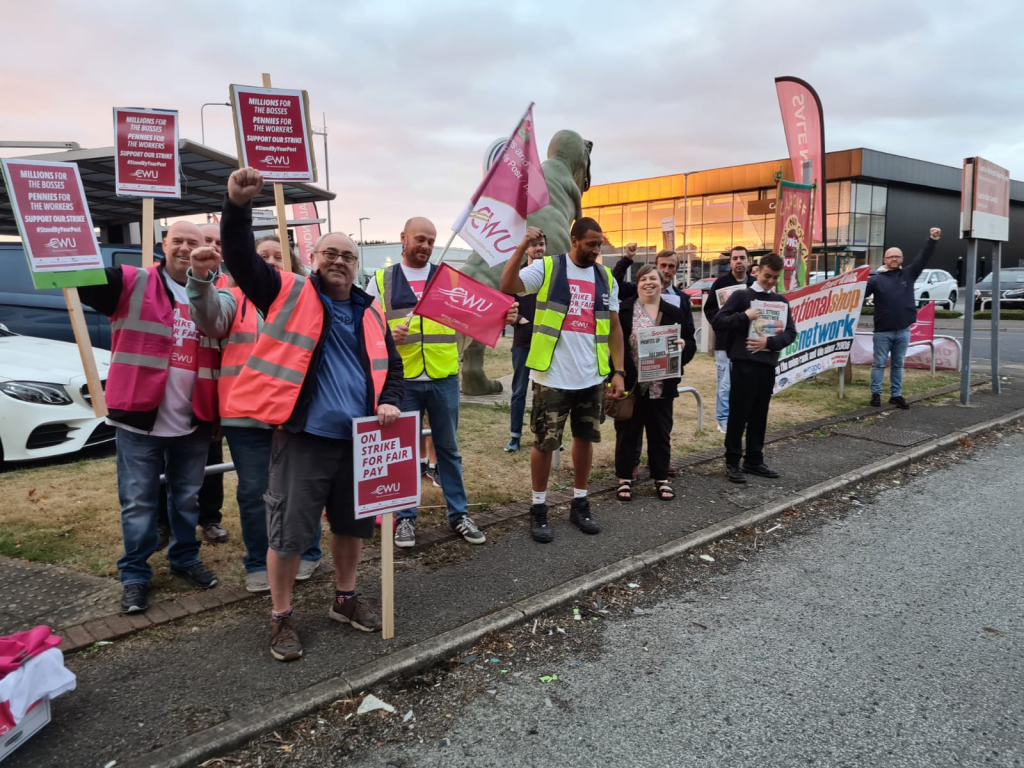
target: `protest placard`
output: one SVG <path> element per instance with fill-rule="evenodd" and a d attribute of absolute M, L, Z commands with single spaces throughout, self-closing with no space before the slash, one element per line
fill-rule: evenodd
<path fill-rule="evenodd" d="M 680 325 L 670 325 L 636 329 L 638 382 L 648 382 L 681 376 L 681 350 L 675 342 L 680 338 Z"/>
<path fill-rule="evenodd" d="M 300 260 L 305 266 L 313 267 L 313 253 L 315 245 L 321 234 L 321 229 L 318 223 L 299 225 L 295 227 L 295 243 L 299 253 Z M 318 217 L 315 202 L 308 202 L 291 205 L 293 219 L 297 221 L 315 221 Z"/>
<path fill-rule="evenodd" d="M 381 528 L 382 606 L 382 639 L 391 639 L 394 635 L 394 588 L 392 518 L 393 512 L 419 506 L 421 493 L 419 460 L 420 430 L 420 412 L 402 413 L 390 426 L 382 427 L 375 416 L 353 419 L 353 443 L 355 514 L 356 519 L 382 514 Z"/>
<path fill-rule="evenodd" d="M 11 205 L 21 236 L 30 271 L 36 288 L 63 288 L 96 417 L 104 417 L 107 413 L 102 385 L 96 365 L 77 286 L 106 284 L 102 252 L 96 238 L 77 164 L 4 158 L 2 168 Z"/>
<path fill-rule="evenodd" d="M 303 91 L 272 89 L 270 73 L 262 73 L 263 88 L 231 84 L 230 91 L 240 168 L 251 167 L 261 172 L 265 180 L 274 182 L 275 205 L 278 221 L 278 236 L 283 248 L 289 243 L 285 200 L 282 181 L 316 182 L 315 160 L 310 141 L 312 129 L 309 117 L 308 93 Z M 291 272 L 291 260 L 282 259 L 282 270 Z"/>
<path fill-rule="evenodd" d="M 426 287 L 421 298 L 413 310 L 414 314 L 430 319 L 491 347 L 495 346 L 505 324 L 505 318 L 515 299 L 469 277 L 442 262 Z"/>
<path fill-rule="evenodd" d="M 115 190 L 117 195 L 142 197 L 142 268 L 147 269 L 153 265 L 154 237 L 154 198 L 180 198 L 178 142 L 178 111 L 132 108 L 114 108 L 114 132 Z"/>
<path fill-rule="evenodd" d="M 776 374 L 775 392 L 829 369 L 846 366 L 854 340 L 870 268 L 863 266 L 845 274 L 787 293 L 790 312 L 797 330 L 797 339 L 781 352 Z"/>

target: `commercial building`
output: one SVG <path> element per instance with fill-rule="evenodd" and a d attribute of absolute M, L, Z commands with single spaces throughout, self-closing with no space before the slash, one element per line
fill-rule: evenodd
<path fill-rule="evenodd" d="M 609 264 L 626 242 L 638 242 L 641 254 L 652 254 L 669 244 L 689 263 L 691 280 L 726 272 L 727 254 L 733 245 L 743 245 L 753 252 L 774 250 L 774 224 L 775 174 L 780 171 L 791 181 L 789 158 L 778 160 L 629 181 L 595 185 L 583 196 L 583 214 L 598 220 L 613 246 L 604 259 Z M 816 243 L 809 270 L 835 274 L 865 264 L 878 268 L 885 248 L 899 246 L 910 258 L 923 244 L 932 225 L 943 229 L 943 244 L 931 266 L 951 272 L 963 285 L 963 260 L 967 244 L 959 239 L 961 169 L 862 148 L 826 153 L 826 243 Z M 1011 181 L 1010 238 L 1002 250 L 1002 266 L 1024 267 L 1024 183 Z M 979 277 L 991 269 L 991 245 L 982 242 L 979 249 Z"/>

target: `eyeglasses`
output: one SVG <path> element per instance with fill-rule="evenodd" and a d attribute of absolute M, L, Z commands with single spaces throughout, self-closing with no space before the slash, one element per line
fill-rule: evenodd
<path fill-rule="evenodd" d="M 328 263 L 333 263 L 341 259 L 345 264 L 354 265 L 358 260 L 358 256 L 350 253 L 344 253 L 331 249 L 327 249 L 316 252 Z"/>

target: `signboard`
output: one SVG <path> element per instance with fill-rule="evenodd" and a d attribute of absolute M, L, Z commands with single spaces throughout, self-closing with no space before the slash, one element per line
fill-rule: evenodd
<path fill-rule="evenodd" d="M 236 135 L 239 157 L 243 165 L 259 170 L 267 181 L 316 182 L 316 168 L 310 141 L 312 130 L 309 118 L 308 93 L 303 91 L 232 85 L 230 90 L 236 125 Z"/>
<path fill-rule="evenodd" d="M 443 262 L 426 287 L 421 298 L 413 310 L 413 314 L 429 319 L 494 348 L 505 324 L 505 318 L 515 299 L 471 278 Z"/>
<path fill-rule="evenodd" d="M 295 239 L 301 261 L 304 265 L 312 267 L 314 246 L 321 235 L 321 229 L 319 224 L 310 224 L 295 227 Z M 315 221 L 318 217 L 315 202 L 292 204 L 292 218 L 297 221 Z"/>
<path fill-rule="evenodd" d="M 661 218 L 662 236 L 663 240 L 662 247 L 665 250 L 675 250 L 675 216 Z"/>
<path fill-rule="evenodd" d="M 776 211 L 775 228 L 775 239 L 776 247 L 784 261 L 784 271 L 779 292 L 784 293 L 799 287 L 806 283 L 806 265 L 810 250 L 810 237 L 812 226 L 813 186 L 780 181 L 779 199 Z"/>
<path fill-rule="evenodd" d="M 760 199 L 758 200 L 751 200 L 747 202 L 747 212 L 749 216 L 762 215 L 775 215 L 777 199 Z"/>
<path fill-rule="evenodd" d="M 979 157 L 965 158 L 962 179 L 961 219 L 961 237 L 1003 242 L 1008 241 L 1010 180 L 1009 171 Z"/>
<path fill-rule="evenodd" d="M 382 428 L 376 416 L 353 419 L 355 518 L 360 519 L 419 506 L 421 494 L 419 456 L 420 434 L 420 412 L 401 413 L 391 425 Z"/>
<path fill-rule="evenodd" d="M 178 112 L 174 110 L 161 110 L 114 108 L 114 131 L 115 187 L 116 195 L 159 198 L 180 198 L 180 182 L 178 172 Z"/>
<path fill-rule="evenodd" d="M 102 270 L 104 264 L 93 226 L 77 164 L 13 159 L 3 159 L 2 165 L 12 209 L 22 237 L 31 272 L 37 288 L 63 287 L 106 283 L 103 272 L 89 274 L 88 270 Z M 45 277 L 49 273 L 74 272 L 58 281 Z"/>
<path fill-rule="evenodd" d="M 774 392 L 778 392 L 794 384 L 831 368 L 840 368 L 846 365 L 854 341 L 870 267 L 864 266 L 847 273 L 787 294 L 790 312 L 797 329 L 797 339 L 781 352 L 777 369 Z"/>

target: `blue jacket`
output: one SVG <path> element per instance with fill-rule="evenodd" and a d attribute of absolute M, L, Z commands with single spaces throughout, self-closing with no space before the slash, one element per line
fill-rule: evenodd
<path fill-rule="evenodd" d="M 865 298 L 874 294 L 874 331 L 897 331 L 907 328 L 917 320 L 917 308 L 914 292 L 915 282 L 927 265 L 935 250 L 937 241 L 930 238 L 914 260 L 906 267 L 891 271 L 881 271 L 870 277 L 867 283 Z"/>

